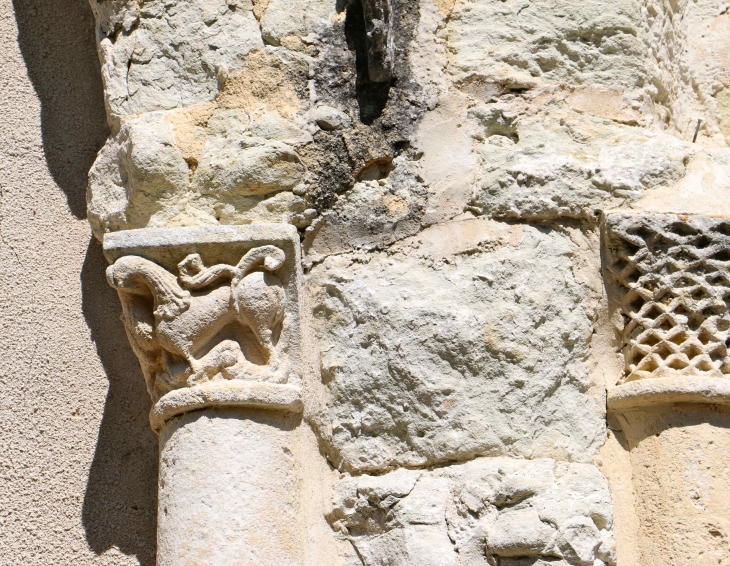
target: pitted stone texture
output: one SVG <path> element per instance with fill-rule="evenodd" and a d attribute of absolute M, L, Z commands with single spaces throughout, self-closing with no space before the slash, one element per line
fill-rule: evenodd
<path fill-rule="evenodd" d="M 432 471 L 398 470 L 382 476 L 345 477 L 336 487 L 332 511 L 328 517 L 333 527 L 354 545 L 365 566 L 380 564 L 430 566 L 503 565 L 552 564 L 603 566 L 615 564 L 612 510 L 608 482 L 593 465 L 559 463 L 548 458 L 529 461 L 504 458 L 483 458 L 461 465 L 455 465 Z"/>
<path fill-rule="evenodd" d="M 194 104 L 210 100 L 218 93 L 220 75 L 241 69 L 245 65 L 247 53 L 264 46 L 259 27 L 250 0 L 153 0 L 142 3 L 131 0 L 110 2 L 93 0 L 92 5 L 96 12 L 101 38 L 99 45 L 107 108 L 112 119 L 154 110 L 161 110 Z"/>
<path fill-rule="evenodd" d="M 264 14 L 260 19 L 261 32 L 265 42 L 271 45 L 299 45 L 295 40 L 292 44 L 292 39 L 297 38 L 311 41 L 330 28 L 335 11 L 335 4 L 324 0 L 270 0 Z"/>
<path fill-rule="evenodd" d="M 469 113 L 476 126 L 481 161 L 480 176 L 471 205 L 483 213 L 498 218 L 595 218 L 595 210 L 623 206 L 640 198 L 648 189 L 673 185 L 685 175 L 687 163 L 696 150 L 689 144 L 669 135 L 658 134 L 569 110 L 561 102 L 564 95 L 554 97 L 544 109 L 535 112 L 524 106 L 493 104 L 476 106 Z"/>
<path fill-rule="evenodd" d="M 724 127 L 723 93 L 730 87 L 730 66 L 727 58 L 730 26 L 725 3 L 714 0 L 677 1 L 647 0 L 639 3 L 623 0 L 606 4 L 596 0 L 582 2 L 506 0 L 502 2 L 457 2 L 442 34 L 449 43 L 449 70 L 461 88 L 478 92 L 487 97 L 529 89 L 539 84 L 563 82 L 575 86 L 614 88 L 626 95 L 646 123 L 669 131 L 685 140 L 691 140 L 699 117 L 702 121 L 699 136 L 701 142 L 708 145 L 727 145 L 728 134 Z"/>
<path fill-rule="evenodd" d="M 730 221 L 699 216 L 653 215 L 630 215 L 612 214 L 606 218 L 606 234 L 607 270 L 612 280 L 618 284 L 623 327 L 618 330 L 626 365 L 625 381 L 676 374 L 721 377 L 730 373 L 730 358 L 727 353 L 730 342 L 730 276 L 727 269 L 730 264 Z"/>
<path fill-rule="evenodd" d="M 295 148 L 312 138 L 297 122 L 283 118 L 277 111 L 260 114 L 253 121 L 244 110 L 204 106 L 189 112 L 192 117 L 178 111 L 149 113 L 126 121 L 117 133 L 110 138 L 100 152 L 89 174 L 88 201 L 88 217 L 99 240 L 105 232 L 123 229 L 188 225 L 244 224 L 257 220 L 270 223 L 287 222 L 307 208 L 304 199 L 290 192 L 305 179 L 306 170 Z"/>
<path fill-rule="evenodd" d="M 312 269 L 308 281 L 321 353 L 321 376 L 329 392 L 328 404 L 313 417 L 330 460 L 342 470 L 383 470 L 398 465 L 424 465 L 481 455 L 547 456 L 588 462 L 604 440 L 603 397 L 593 393 L 586 361 L 592 329 L 590 290 L 575 281 L 570 262 L 579 249 L 564 232 L 525 226 L 512 226 L 479 219 L 434 226 L 385 253 L 334 255 Z"/>
<path fill-rule="evenodd" d="M 642 89 L 650 85 L 647 76 L 648 59 L 643 41 L 643 19 L 635 4 L 628 0 L 620 0 L 607 5 L 599 0 L 579 2 L 541 0 L 529 2 L 524 0 L 508 0 L 501 2 L 457 2 L 445 30 L 450 48 L 449 70 L 459 78 L 474 73 L 495 77 L 535 77 L 545 81 L 582 84 L 618 85 L 630 89 Z"/>
<path fill-rule="evenodd" d="M 698 141 L 704 145 L 724 146 L 730 144 L 729 112 L 725 102 L 730 89 L 730 21 L 727 0 L 679 0 L 675 2 L 666 2 L 662 0 L 644 0 L 642 11 L 646 20 L 646 42 L 654 62 L 652 72 L 657 92 L 655 96 L 655 109 L 662 125 L 684 139 L 692 139 L 699 118 Z"/>

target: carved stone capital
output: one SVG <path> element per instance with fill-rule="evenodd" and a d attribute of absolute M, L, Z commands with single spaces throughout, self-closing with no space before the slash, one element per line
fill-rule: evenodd
<path fill-rule="evenodd" d="M 193 410 L 211 407 L 232 407 L 269 408 L 280 411 L 301 412 L 299 365 L 300 309 L 300 268 L 299 239 L 295 228 L 287 225 L 196 227 L 132 230 L 107 234 L 104 239 L 104 251 L 110 263 L 106 279 L 118 292 L 122 305 L 124 324 L 132 346 L 140 361 L 150 395 L 154 403 L 150 416 L 152 428 L 159 431 L 168 418 Z"/>
<path fill-rule="evenodd" d="M 655 404 L 683 402 L 730 403 L 730 251 L 730 220 L 696 215 L 648 214 L 609 214 L 604 221 L 604 262 L 609 291 L 620 316 L 617 336 L 625 362 L 625 371 L 608 395 L 609 408 L 616 411 Z"/>

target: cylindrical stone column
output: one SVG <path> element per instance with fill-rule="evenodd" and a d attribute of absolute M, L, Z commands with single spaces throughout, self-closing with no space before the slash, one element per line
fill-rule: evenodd
<path fill-rule="evenodd" d="M 160 457 L 157 566 L 181 566 L 191 564 L 203 564 L 211 566 L 246 565 L 296 566 L 301 565 L 295 478 L 291 432 L 299 420 L 299 415 L 261 409 L 229 408 L 211 408 L 185 414 L 167 421 L 160 432 Z"/>
<path fill-rule="evenodd" d="M 696 403 L 660 403 L 653 406 L 646 406 L 614 412 L 613 417 L 620 427 L 629 451 L 636 514 L 639 518 L 636 540 L 641 564 L 648 566 L 691 564 L 706 566 L 723 564 L 728 556 L 728 536 L 730 532 L 730 501 L 725 495 L 730 489 L 730 474 L 727 463 L 730 446 L 730 406 Z"/>
<path fill-rule="evenodd" d="M 725 495 L 730 489 L 730 475 L 727 471 L 727 456 L 730 451 L 730 320 L 728 280 L 730 240 L 727 219 L 675 214 L 614 214 L 605 218 L 605 255 L 610 297 L 614 301 L 618 333 L 626 369 L 607 393 L 608 414 L 628 448 L 638 528 L 635 537 L 640 565 L 655 566 L 687 564 L 706 566 L 726 563 L 730 546 L 730 503 Z"/>
<path fill-rule="evenodd" d="M 270 225 L 264 226 L 136 230 L 108 235 L 103 244 L 111 265 L 106 273 L 110 284 L 119 291 L 127 333 L 141 363 L 154 404 L 150 413 L 150 424 L 160 437 L 160 452 L 157 566 L 301 566 L 303 554 L 294 446 L 303 408 L 299 383 L 300 263 L 298 234 L 292 226 Z"/>

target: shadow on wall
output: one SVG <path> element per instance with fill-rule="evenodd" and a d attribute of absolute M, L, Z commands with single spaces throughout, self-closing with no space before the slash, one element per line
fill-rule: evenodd
<path fill-rule="evenodd" d="M 121 308 L 116 292 L 108 284 L 105 277 L 106 262 L 100 244 L 92 237 L 81 273 L 83 312 L 109 382 L 109 387 L 95 453 L 89 474 L 82 515 L 87 540 L 91 548 L 99 554 L 115 546 L 124 553 L 136 555 L 142 566 L 155 566 L 158 459 L 157 438 L 150 428 L 148 417 L 150 402 L 139 363 L 130 346 L 120 317 Z"/>
<path fill-rule="evenodd" d="M 98 151 L 104 143 L 109 133 L 105 115 L 100 67 L 95 45 L 94 21 L 88 0 L 12 0 L 19 32 L 18 43 L 31 81 L 41 104 L 41 120 L 43 147 L 48 168 L 55 182 L 65 193 L 70 211 L 79 219 L 86 217 L 86 194 L 87 175 Z"/>
<path fill-rule="evenodd" d="M 119 317 L 121 308 L 117 296 L 104 279 L 106 264 L 99 242 L 91 240 L 81 272 L 82 306 L 84 315 L 109 382 L 109 388 L 83 504 L 82 519 L 88 544 L 95 553 L 100 554 L 115 546 L 126 555 L 135 555 L 142 566 L 153 566 L 155 562 L 157 467 L 157 440 L 150 428 L 147 418 L 150 403 L 138 362 L 130 347 Z M 87 0 L 12 0 L 19 31 L 18 41 L 30 79 L 41 102 L 42 138 L 47 166 L 55 182 L 65 193 L 70 211 L 79 219 L 85 218 L 87 174 L 99 149 L 108 136 L 98 58 L 95 50 L 93 16 Z"/>

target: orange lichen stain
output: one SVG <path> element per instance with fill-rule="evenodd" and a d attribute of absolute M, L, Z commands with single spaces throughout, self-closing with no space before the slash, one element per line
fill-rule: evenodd
<path fill-rule="evenodd" d="M 264 106 L 269 110 L 276 110 L 284 117 L 291 118 L 299 111 L 302 105 L 296 93 L 295 82 L 296 76 L 300 74 L 306 78 L 306 69 L 299 69 L 299 74 L 280 58 L 274 55 L 269 55 L 262 51 L 257 51 L 249 54 L 247 67 L 229 76 L 222 91 L 217 98 L 218 107 L 227 109 L 242 108 L 250 114 Z"/>

